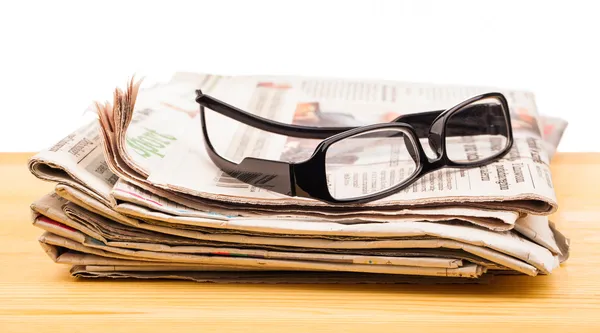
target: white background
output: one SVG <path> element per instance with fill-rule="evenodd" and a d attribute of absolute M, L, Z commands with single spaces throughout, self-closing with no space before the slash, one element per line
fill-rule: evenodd
<path fill-rule="evenodd" d="M 599 93 L 600 89 L 600 23 L 598 2 L 592 1 L 325 1 L 134 1 L 1 1 L 0 6 L 0 92 L 2 112 L 0 123 L 0 151 L 37 151 L 54 143 L 94 115 L 83 111 L 94 101 L 110 99 L 114 86 L 122 86 L 134 72 L 168 77 L 171 72 L 182 70 L 222 74 L 282 74 L 360 78 L 376 78 L 406 81 L 483 85 L 531 90 L 535 93 L 540 112 L 568 119 L 569 125 L 558 151 L 600 151 Z"/>

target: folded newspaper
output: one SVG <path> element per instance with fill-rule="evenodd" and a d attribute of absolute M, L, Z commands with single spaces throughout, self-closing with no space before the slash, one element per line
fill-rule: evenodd
<path fill-rule="evenodd" d="M 549 275 L 569 257 L 569 241 L 547 217 L 558 208 L 549 164 L 567 124 L 563 119 L 539 116 L 533 94 L 528 92 L 490 88 L 347 79 L 264 76 L 226 76 L 192 73 L 176 73 L 166 83 L 132 79 L 124 90 L 116 89 L 113 102 L 97 103 L 98 119 L 80 128 L 29 160 L 30 171 L 38 178 L 56 183 L 55 190 L 31 204 L 33 225 L 44 231 L 38 242 L 54 262 L 71 266 L 71 275 L 86 278 L 102 277 L 152 279 L 179 279 L 208 282 L 239 283 L 482 283 L 499 274 Z M 289 197 L 251 186 L 225 174 L 212 163 L 205 150 L 195 93 L 198 89 L 258 116 L 287 123 L 314 126 L 358 126 L 391 121 L 402 114 L 444 109 L 478 93 L 502 91 L 509 101 L 515 142 L 509 154 L 499 161 L 472 169 L 444 169 L 428 174 L 410 187 L 387 198 L 365 204 L 337 206 L 310 199 Z M 233 160 L 249 156 L 297 162 L 310 156 L 320 140 L 291 138 L 264 132 L 226 119 L 207 115 L 213 128 L 211 140 Z M 336 191 L 352 191 L 351 185 L 331 174 Z M 366 183 L 375 183 L 377 175 L 360 174 Z"/>

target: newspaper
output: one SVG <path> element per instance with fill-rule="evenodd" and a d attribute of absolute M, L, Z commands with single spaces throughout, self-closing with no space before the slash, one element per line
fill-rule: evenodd
<path fill-rule="evenodd" d="M 200 198 L 182 195 L 182 196 L 175 194 L 171 191 L 159 190 L 155 185 L 157 184 L 147 184 L 139 187 L 134 184 L 140 185 L 144 182 L 134 181 L 131 184 L 122 178 L 128 178 L 130 177 L 121 175 L 122 179 L 118 182 L 117 186 L 110 195 L 106 193 L 106 189 L 112 186 L 118 177 L 111 173 L 107 172 L 106 161 L 102 161 L 98 159 L 95 160 L 90 157 L 97 157 L 98 136 L 94 135 L 95 140 L 91 141 L 88 145 L 92 151 L 92 154 L 87 158 L 81 160 L 77 160 L 77 156 L 73 158 L 67 154 L 73 147 L 63 143 L 58 145 L 60 147 L 52 149 L 63 153 L 65 161 L 68 161 L 70 157 L 77 163 L 85 163 L 80 167 L 89 167 L 84 164 L 89 161 L 91 162 L 95 161 L 99 163 L 90 165 L 93 169 L 91 170 L 97 170 L 105 175 L 104 183 L 101 181 L 96 185 L 90 187 L 94 189 L 99 188 L 103 190 L 99 190 L 101 197 L 107 201 L 111 200 L 115 197 L 121 200 L 130 201 L 135 199 L 130 196 L 127 196 L 127 191 L 133 188 L 134 196 L 139 197 L 139 191 L 146 191 L 149 196 L 148 200 L 137 201 L 136 204 L 147 204 L 150 202 L 159 202 L 156 198 L 168 198 L 170 203 L 181 206 L 183 205 L 197 211 L 203 211 L 215 218 L 215 211 L 220 204 L 213 201 L 204 201 Z M 55 169 L 59 169 L 62 176 L 65 172 L 70 173 L 77 176 L 73 177 L 76 182 L 81 182 L 78 178 L 78 173 L 77 166 L 73 166 L 71 162 L 61 170 L 56 166 L 60 163 L 55 163 L 54 160 L 47 163 L 48 159 L 44 155 L 39 155 L 34 158 L 30 164 L 31 169 L 36 168 L 32 172 L 40 177 L 44 177 L 51 180 L 57 180 L 59 179 L 48 177 L 46 172 L 43 171 L 49 168 L 39 168 L 38 165 L 48 165 Z M 522 211 L 522 208 L 517 207 L 511 211 L 499 211 L 500 206 L 493 207 L 494 202 L 490 202 L 488 206 L 492 205 L 492 207 L 488 207 L 488 209 L 493 209 L 495 214 L 502 214 L 505 216 L 499 217 L 498 215 L 492 216 L 486 216 L 486 218 L 496 220 L 494 221 L 478 222 L 481 225 L 488 223 L 492 229 L 501 230 L 510 228 L 518 216 L 513 211 Z M 469 174 L 474 173 L 480 173 L 480 179 L 492 179 L 493 173 L 490 174 L 490 168 L 481 168 L 481 170 L 471 170 L 467 173 L 462 172 L 458 172 L 458 174 L 467 175 L 468 181 L 469 182 L 468 186 L 471 187 L 471 180 L 475 179 L 476 182 L 478 177 L 470 177 Z M 446 215 L 465 216 L 470 216 L 477 217 L 479 209 L 466 207 L 464 205 L 459 209 L 472 210 L 470 211 L 465 211 L 463 215 L 456 212 Z M 548 180 L 548 173 L 547 166 L 541 165 L 543 166 L 537 165 L 534 172 L 537 175 Z M 77 142 L 88 139 L 84 137 L 77 140 L 72 139 L 76 138 L 78 133 L 76 132 L 69 136 L 71 140 L 64 140 L 62 141 L 73 142 L 73 146 L 77 146 Z M 516 172 L 514 176 L 520 181 L 527 177 L 521 177 L 523 169 L 520 165 L 515 167 L 513 164 L 512 169 L 515 170 L 520 170 L 520 176 Z M 422 184 L 418 186 L 413 186 L 413 188 L 428 190 L 426 189 L 430 187 L 436 191 L 435 186 L 432 181 L 433 186 L 422 186 L 426 182 L 425 177 L 421 182 Z M 323 215 L 329 213 L 339 216 L 339 211 L 318 210 L 315 213 Z M 158 119 L 157 123 L 152 125 L 162 124 L 165 123 L 169 124 L 172 122 L 165 122 L 163 118 L 157 117 L 159 118 L 147 118 L 150 119 Z M 395 215 L 402 214 L 402 210 L 399 212 L 396 208 L 389 213 Z M 296 208 L 296 211 L 300 210 L 307 213 L 307 207 L 304 206 L 300 208 Z M 138 122 L 140 119 L 144 119 L 145 113 L 143 112 L 139 114 Z M 510 173 L 506 173 L 506 169 L 510 171 L 511 167 L 505 167 L 503 175 L 510 175 Z M 294 206 L 286 208 L 286 212 L 294 211 Z M 258 207 L 263 209 L 263 212 L 273 213 L 273 210 L 269 211 L 262 207 Z M 477 203 L 471 201 L 470 205 L 477 208 Z M 227 215 L 232 213 L 231 210 L 229 212 L 225 211 L 220 215 Z M 376 214 L 386 214 L 380 208 Z M 180 207 L 174 207 L 176 212 L 181 212 Z M 351 214 L 354 212 L 346 210 L 343 214 Z M 181 172 L 174 173 L 169 171 L 169 174 L 174 175 L 181 174 Z M 438 205 L 448 205 L 447 201 L 446 202 L 438 203 Z M 414 215 L 423 215 L 423 212 L 415 212 Z M 434 202 L 426 206 L 431 207 L 437 204 Z M 159 162 L 155 161 L 148 165 L 155 165 Z M 428 178 L 437 179 L 438 176 L 435 175 Z M 190 114 L 186 114 L 183 117 L 191 118 Z M 177 84 L 176 87 L 183 86 L 187 86 L 184 84 Z M 214 166 L 209 165 L 210 169 L 214 171 Z M 174 85 L 172 83 L 169 87 L 173 90 L 177 89 L 170 86 Z M 148 170 L 149 166 L 145 166 L 143 170 Z M 499 181 L 500 185 L 505 185 L 503 181 Z M 218 84 L 212 83 L 211 86 L 218 86 Z M 105 145 L 105 149 L 109 149 L 109 145 Z M 439 179 L 443 181 L 443 172 L 442 175 Z M 149 208 L 157 209 L 156 205 Z M 173 213 L 174 209 L 167 212 L 169 213 Z M 512 212 L 513 212 L 512 216 L 506 216 Z M 199 177 L 193 176 L 192 180 Z M 517 202 L 513 201 L 517 206 L 519 206 Z M 404 210 L 405 214 L 410 212 Z M 181 112 L 175 112 L 175 114 L 179 114 Z M 531 167 L 527 169 L 531 172 Z M 162 207 L 169 206 L 163 204 Z M 234 209 L 234 211 L 239 211 L 239 209 Z M 373 218 L 372 214 L 368 218 Z M 497 223 L 499 219 L 502 223 Z M 409 208 L 415 209 L 414 206 Z M 135 120 L 133 124 L 137 124 Z M 147 125 L 145 121 L 143 125 Z M 454 173 L 446 173 L 447 175 Z M 552 185 L 550 182 L 546 184 Z M 424 193 L 416 193 L 420 195 Z M 244 208 L 248 208 L 247 204 Z M 210 172 L 205 173 L 210 175 Z M 178 123 L 175 121 L 171 123 Z M 540 160 L 541 158 L 542 154 L 540 154 Z M 461 204 L 465 202 L 462 200 Z M 188 99 L 182 99 L 186 101 Z M 165 156 L 163 153 L 161 156 Z M 533 176 L 529 178 L 533 179 Z M 220 176 L 222 179 L 223 175 Z M 524 180 L 526 183 L 527 179 Z"/>
<path fill-rule="evenodd" d="M 514 273 L 530 275 L 549 274 L 569 257 L 569 242 L 546 217 L 557 208 L 548 165 L 567 123 L 559 119 L 538 117 L 532 95 L 526 92 L 504 91 L 511 105 L 516 144 L 504 160 L 484 167 L 465 170 L 443 170 L 427 176 L 404 192 L 371 204 L 339 208 L 308 199 L 287 197 L 246 185 L 222 173 L 207 157 L 202 140 L 194 92 L 197 88 L 260 116 L 288 123 L 302 123 L 297 111 L 309 104 L 321 111 L 319 121 L 330 121 L 343 110 L 343 119 L 357 126 L 396 118 L 401 113 L 442 109 L 489 88 L 438 86 L 378 81 L 361 81 L 284 77 L 230 77 L 178 72 L 170 82 L 138 89 L 133 80 L 125 93 L 117 90 L 112 104 L 98 105 L 100 121 L 89 123 L 31 159 L 28 167 L 38 178 L 57 183 L 55 191 L 32 204 L 33 224 L 45 231 L 39 242 L 54 262 L 73 265 L 73 276 L 98 277 L 176 278 L 200 281 L 236 278 L 240 281 L 279 281 L 276 274 L 292 270 L 308 280 L 326 271 L 335 280 L 357 281 L 336 274 L 344 273 L 374 281 L 381 275 L 444 277 L 448 281 L 465 278 L 480 279 L 487 275 Z M 293 160 L 305 158 L 316 142 L 291 142 L 245 129 L 234 129 L 225 140 L 219 140 L 221 152 L 240 147 L 243 156 Z M 256 272 L 255 278 L 240 278 L 240 273 Z"/>
<path fill-rule="evenodd" d="M 489 90 L 482 88 L 457 88 L 395 83 L 373 82 L 362 83 L 363 89 L 371 89 L 372 93 L 359 95 L 364 99 L 340 100 L 322 92 L 343 91 L 354 83 L 307 79 L 298 83 L 292 78 L 276 82 L 264 82 L 260 79 L 238 78 L 225 80 L 207 87 L 201 82 L 190 80 L 166 84 L 164 88 L 142 89 L 132 82 L 124 93 L 117 89 L 114 105 L 106 104 L 99 107 L 109 166 L 124 180 L 136 183 L 144 183 L 176 193 L 217 201 L 243 202 L 247 205 L 270 205 L 330 208 L 327 204 L 314 200 L 286 196 L 242 184 L 226 176 L 210 162 L 200 138 L 201 129 L 197 114 L 191 114 L 198 106 L 194 104 L 194 89 L 199 88 L 255 114 L 279 121 L 297 123 L 299 106 L 307 101 L 330 102 L 334 110 L 343 110 L 350 118 L 365 119 L 364 123 L 372 123 L 376 119 L 383 121 L 386 110 L 393 109 L 395 115 L 447 107 L 477 92 Z M 510 154 L 501 161 L 483 167 L 466 170 L 442 170 L 424 177 L 411 187 L 391 197 L 357 207 L 345 207 L 358 210 L 386 206 L 398 208 L 432 205 L 449 205 L 459 202 L 474 206 L 536 214 L 549 214 L 555 211 L 557 206 L 548 164 L 550 159 L 543 149 L 537 113 L 532 95 L 525 92 L 509 91 L 505 93 L 515 114 L 515 142 Z M 227 137 L 215 138 L 227 150 L 233 147 L 244 156 L 271 158 L 284 155 L 300 143 L 282 140 L 275 135 L 250 133 L 250 129 L 231 137 L 229 131 L 224 131 Z M 395 96 L 386 100 L 366 98 L 372 96 Z M 111 132 L 109 123 L 118 124 L 119 131 Z M 214 123 L 214 128 L 221 129 L 233 125 Z M 155 142 L 143 146 L 139 143 L 142 138 Z M 318 91 L 318 99 L 310 95 L 310 91 Z M 445 98 L 429 99 L 437 94 Z M 168 122 L 163 119 L 177 113 Z M 188 110 L 188 113 L 179 112 L 172 110 Z M 419 95 L 406 92 L 419 91 Z M 135 114 L 136 122 L 131 121 Z"/>

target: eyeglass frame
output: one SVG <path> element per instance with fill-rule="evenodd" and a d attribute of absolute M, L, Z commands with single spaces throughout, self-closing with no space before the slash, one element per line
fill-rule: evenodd
<path fill-rule="evenodd" d="M 403 115 L 387 123 L 380 123 L 356 127 L 315 127 L 281 123 L 252 114 L 205 94 L 198 88 L 195 101 L 199 104 L 201 124 L 206 150 L 213 163 L 228 175 L 250 185 L 288 196 L 309 198 L 336 205 L 362 204 L 382 199 L 405 189 L 425 175 L 443 168 L 452 168 L 465 169 L 483 166 L 503 158 L 511 149 L 514 141 L 509 106 L 506 98 L 502 93 L 492 92 L 481 94 L 465 100 L 445 110 L 429 111 Z M 410 154 L 417 165 L 412 175 L 398 184 L 382 191 L 354 198 L 340 199 L 334 198 L 329 191 L 327 184 L 325 159 L 328 148 L 333 144 L 342 140 L 360 134 L 383 129 L 401 129 L 405 139 L 407 133 L 418 156 L 418 161 Z M 324 139 L 315 148 L 310 158 L 301 162 L 287 162 L 251 157 L 246 157 L 238 163 L 232 162 L 217 153 L 209 137 L 205 116 L 205 108 L 242 123 L 268 132 L 297 138 L 316 139 Z M 466 163 L 458 163 L 451 160 L 448 156 L 446 148 L 446 125 L 452 115 L 473 103 L 488 98 L 497 98 L 504 112 L 507 140 L 505 148 L 496 154 L 477 161 Z M 429 144 L 436 156 L 432 158 L 426 155 L 419 137 L 428 137 Z M 419 136 L 417 130 L 421 134 L 427 132 L 425 136 Z"/>

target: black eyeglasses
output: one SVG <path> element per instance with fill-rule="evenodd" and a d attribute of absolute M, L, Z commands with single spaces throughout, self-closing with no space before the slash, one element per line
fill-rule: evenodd
<path fill-rule="evenodd" d="M 384 198 L 407 188 L 423 175 L 445 167 L 454 168 L 469 168 L 482 166 L 502 158 L 512 147 L 513 139 L 509 108 L 506 98 L 500 93 L 488 93 L 470 98 L 446 110 L 432 111 L 403 115 L 390 122 L 357 127 L 316 127 L 285 124 L 257 116 L 197 91 L 196 101 L 200 106 L 200 115 L 205 145 L 209 156 L 215 165 L 230 176 L 244 183 L 289 196 L 310 198 L 333 204 L 360 204 Z M 205 108 L 242 123 L 261 130 L 290 137 L 309 139 L 322 139 L 309 159 L 296 163 L 246 157 L 239 163 L 233 162 L 218 154 L 209 138 L 206 121 Z M 427 141 L 434 157 L 430 157 L 426 154 L 421 141 Z"/>

